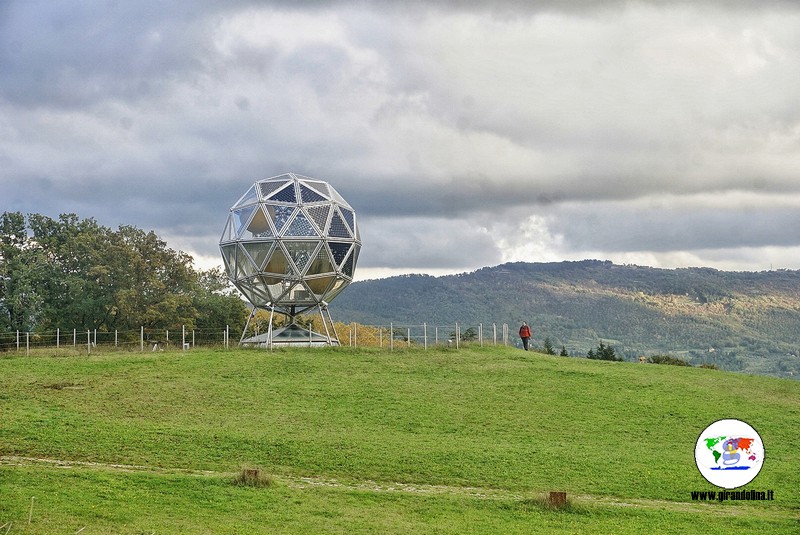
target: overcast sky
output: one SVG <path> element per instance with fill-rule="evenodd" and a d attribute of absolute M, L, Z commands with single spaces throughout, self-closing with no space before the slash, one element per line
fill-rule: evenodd
<path fill-rule="evenodd" d="M 357 211 L 364 241 L 356 279 L 403 273 L 455 273 L 511 261 L 541 262 L 593 258 L 660 267 L 706 266 L 732 270 L 800 269 L 800 6 L 791 1 L 522 1 L 462 2 L 122 1 L 7 0 L 0 3 L 0 210 L 51 215 L 72 212 L 113 228 L 128 224 L 157 232 L 171 247 L 194 254 L 200 268 L 220 263 L 217 244 L 230 206 L 257 180 L 291 171 L 329 181 Z"/>

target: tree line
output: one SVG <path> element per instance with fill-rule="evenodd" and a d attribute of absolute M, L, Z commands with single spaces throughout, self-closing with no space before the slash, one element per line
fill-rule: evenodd
<path fill-rule="evenodd" d="M 38 214 L 23 215 L 19 212 L 4 212 L 0 218 L 0 331 L 43 331 L 72 329 L 110 331 L 136 330 L 140 328 L 200 328 L 227 325 L 239 330 L 243 328 L 248 312 L 222 270 L 195 270 L 191 255 L 169 248 L 153 231 L 147 232 L 133 226 L 121 226 L 116 230 L 100 225 L 93 219 L 82 219 L 74 214 L 62 214 L 56 219 Z"/>

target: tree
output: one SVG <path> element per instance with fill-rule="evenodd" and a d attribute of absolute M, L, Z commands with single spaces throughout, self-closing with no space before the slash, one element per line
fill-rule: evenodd
<path fill-rule="evenodd" d="M 555 355 L 556 353 L 554 348 L 549 338 L 545 338 L 544 343 L 544 352 L 549 355 Z"/>
<path fill-rule="evenodd" d="M 568 351 L 567 353 L 566 347 L 562 345 L 560 356 L 564 356 L 565 357 L 569 356 Z"/>
<path fill-rule="evenodd" d="M 617 356 L 612 346 L 606 345 L 601 341 L 596 351 L 595 352 L 591 348 L 587 354 L 587 358 L 597 360 L 618 361 L 622 361 L 622 358 Z"/>

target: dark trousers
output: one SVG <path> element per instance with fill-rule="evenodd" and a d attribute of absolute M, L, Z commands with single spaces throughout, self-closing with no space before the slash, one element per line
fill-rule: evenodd
<path fill-rule="evenodd" d="M 525 351 L 528 351 L 529 349 L 529 342 L 530 338 L 528 337 L 521 337 L 523 345 Z"/>

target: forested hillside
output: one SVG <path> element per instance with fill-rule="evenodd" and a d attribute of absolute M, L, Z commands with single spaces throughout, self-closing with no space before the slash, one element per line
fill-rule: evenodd
<path fill-rule="evenodd" d="M 592 261 L 549 263 L 511 263 L 458 275 L 439 277 L 412 275 L 354 283 L 330 305 L 336 320 L 375 324 L 401 323 L 464 324 L 508 323 L 514 332 L 523 319 L 533 326 L 535 344 L 541 346 L 546 336 L 557 349 L 564 345 L 572 355 L 584 355 L 601 341 L 611 344 L 630 361 L 641 355 L 672 354 L 696 364 L 709 363 L 725 369 L 783 376 L 798 376 L 800 366 L 800 272 L 783 270 L 763 272 L 726 272 L 707 268 L 663 269 L 613 264 L 609 261 Z"/>
<path fill-rule="evenodd" d="M 100 225 L 92 219 L 81 219 L 74 214 L 63 214 L 58 219 L 36 214 L 25 216 L 17 211 L 0 215 L 0 334 L 21 331 L 35 332 L 96 329 L 105 332 L 132 330 L 142 327 L 154 329 L 220 327 L 242 328 L 248 312 L 238 294 L 231 290 L 225 275 L 219 270 L 205 271 L 195 270 L 190 255 L 169 248 L 154 234 L 128 225 L 115 230 Z"/>

